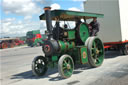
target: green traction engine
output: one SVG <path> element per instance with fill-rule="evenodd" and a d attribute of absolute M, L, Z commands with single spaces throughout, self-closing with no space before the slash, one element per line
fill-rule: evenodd
<path fill-rule="evenodd" d="M 80 19 L 90 19 L 94 17 L 103 17 L 103 14 L 88 13 L 84 12 L 80 12 L 64 10 L 55 10 L 51 11 L 50 8 L 51 7 L 46 7 L 44 8 L 45 12 L 44 14 L 40 15 L 40 20 L 46 20 L 47 29 L 48 33 L 48 40 L 45 41 L 42 47 L 42 51 L 43 51 L 45 55 L 43 56 L 36 56 L 32 63 L 32 72 L 37 76 L 43 76 L 46 72 L 48 68 L 49 67 L 53 67 L 57 65 L 58 65 L 58 70 L 60 75 L 64 78 L 68 78 L 73 74 L 74 66 L 74 65 L 79 64 L 87 64 L 87 63 L 92 67 L 96 67 L 100 66 L 103 62 L 104 58 L 104 48 L 102 42 L 99 38 L 95 36 L 91 37 L 89 35 L 89 31 L 88 27 L 86 23 L 81 23 L 77 28 L 73 29 L 63 28 L 63 30 L 60 26 L 59 21 L 75 21 L 75 17 L 79 18 Z M 56 24 L 53 28 L 52 24 L 52 20 L 56 21 Z"/>

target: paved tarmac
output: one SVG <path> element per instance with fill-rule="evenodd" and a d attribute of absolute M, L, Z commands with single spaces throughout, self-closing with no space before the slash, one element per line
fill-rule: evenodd
<path fill-rule="evenodd" d="M 105 59 L 103 65 L 97 68 L 89 68 L 89 66 L 85 65 L 80 65 L 76 66 L 73 74 L 71 77 L 67 79 L 63 79 L 59 76 L 58 72 L 57 67 L 53 69 L 49 69 L 45 76 L 41 77 L 36 77 L 32 74 L 31 67 L 32 60 L 33 60 L 35 56 L 42 55 L 43 55 L 41 47 L 33 47 L 33 48 L 25 46 L 20 47 L 12 48 L 0 50 L 0 70 L 1 68 L 0 76 L 1 74 L 0 79 L 1 85 L 128 85 L 128 55 L 123 56 L 118 52 L 114 51 L 110 52 L 106 52 L 105 57 Z"/>

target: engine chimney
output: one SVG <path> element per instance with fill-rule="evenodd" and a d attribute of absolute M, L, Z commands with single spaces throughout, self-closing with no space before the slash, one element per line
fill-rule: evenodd
<path fill-rule="evenodd" d="M 51 13 L 51 7 L 46 7 L 44 8 L 45 14 L 45 16 L 47 28 L 49 34 L 48 35 L 48 40 L 51 40 L 53 35 L 52 34 L 52 26 Z"/>

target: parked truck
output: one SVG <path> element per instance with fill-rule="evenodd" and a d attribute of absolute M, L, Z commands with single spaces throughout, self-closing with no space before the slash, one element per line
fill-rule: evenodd
<path fill-rule="evenodd" d="M 43 44 L 43 40 L 41 34 L 40 35 L 40 30 L 35 30 L 31 31 L 28 31 L 26 35 L 27 38 L 26 43 L 29 44 L 27 45 L 32 47 L 35 46 L 41 46 L 39 45 Z"/>
<path fill-rule="evenodd" d="M 100 24 L 100 33 L 99 31 L 98 35 L 103 42 L 104 44 L 104 48 L 108 50 L 111 49 L 116 49 L 120 51 L 122 55 L 123 54 L 128 54 L 128 10 L 127 12 L 128 8 L 128 4 L 127 6 L 128 0 L 88 0 L 84 2 L 84 9 L 85 13 L 86 11 L 90 12 L 99 13 L 103 13 L 104 15 L 104 19 L 98 19 L 98 21 Z M 90 22 L 89 20 L 88 23 Z"/>

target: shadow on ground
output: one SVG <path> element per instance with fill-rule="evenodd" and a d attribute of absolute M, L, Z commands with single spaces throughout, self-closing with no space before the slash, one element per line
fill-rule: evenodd
<path fill-rule="evenodd" d="M 49 69 L 45 75 L 40 77 L 36 77 L 35 74 L 34 76 L 31 70 L 29 71 L 24 72 L 13 75 L 12 75 L 11 79 L 38 79 L 49 78 L 49 81 L 57 81 L 65 79 L 61 77 L 58 72 L 58 69 L 56 68 L 52 68 L 54 69 Z M 82 70 L 88 70 L 91 68 L 87 65 L 77 65 L 76 64 L 75 69 L 73 73 L 73 75 L 78 74 L 82 72 L 84 71 Z M 54 74 L 57 73 L 58 73 L 56 76 L 51 77 L 50 75 Z"/>
<path fill-rule="evenodd" d="M 38 76 L 33 75 L 32 70 L 24 72 L 18 74 L 12 75 L 11 79 L 35 79 L 46 78 L 50 77 L 48 76 L 57 72 L 57 70 L 55 69 L 51 70 L 48 70 L 48 71 L 45 75 L 41 77 L 36 77 Z"/>
<path fill-rule="evenodd" d="M 119 57 L 117 56 L 122 56 L 119 51 L 106 51 L 105 54 L 105 59 Z"/>
<path fill-rule="evenodd" d="M 45 75 L 40 77 L 38 77 L 34 76 L 31 70 L 29 71 L 23 72 L 18 74 L 12 75 L 11 79 L 40 79 L 43 78 L 41 79 L 45 78 L 49 78 L 49 81 L 56 81 L 63 80 L 63 77 L 62 79 L 58 72 L 58 69 L 56 68 L 52 69 L 49 69 Z M 88 66 L 90 65 L 87 64 L 85 65 L 75 65 L 75 69 L 73 73 L 73 75 L 78 74 L 82 72 L 84 71 L 82 70 L 85 70 L 94 69 Z M 110 58 L 112 58 L 120 56 L 120 53 L 117 51 L 109 51 L 105 53 L 105 59 Z M 52 74 L 56 74 L 54 73 L 58 73 L 58 75 L 53 77 L 49 76 Z"/>

